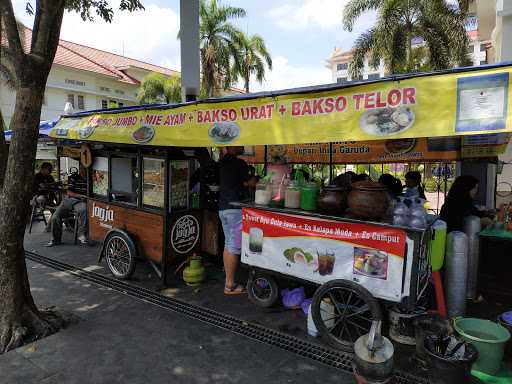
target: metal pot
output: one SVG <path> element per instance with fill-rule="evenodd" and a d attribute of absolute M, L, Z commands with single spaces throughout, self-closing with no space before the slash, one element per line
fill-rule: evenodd
<path fill-rule="evenodd" d="M 347 203 L 348 195 L 349 191 L 345 188 L 333 185 L 329 185 L 322 188 L 317 201 L 317 207 L 320 212 L 325 214 L 334 215 L 338 215 L 342 214 L 347 208 Z"/>
<path fill-rule="evenodd" d="M 373 321 L 370 332 L 358 338 L 354 345 L 354 350 L 355 356 L 353 366 L 355 376 L 358 383 L 379 384 L 387 383 L 391 380 L 393 372 L 393 359 L 394 351 L 393 344 L 386 338 L 381 335 L 381 321 Z"/>
<path fill-rule="evenodd" d="M 352 214 L 356 217 L 361 219 L 378 221 L 386 215 L 390 202 L 389 195 L 386 186 L 372 181 L 362 181 L 352 184 L 352 190 L 348 196 L 348 206 Z"/>

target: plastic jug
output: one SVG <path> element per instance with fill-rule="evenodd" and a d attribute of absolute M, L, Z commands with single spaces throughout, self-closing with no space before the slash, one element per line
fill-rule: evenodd
<path fill-rule="evenodd" d="M 313 182 L 305 184 L 302 189 L 301 194 L 300 204 L 300 208 L 307 211 L 315 211 L 317 207 L 317 199 L 319 190 L 317 184 Z"/>
<path fill-rule="evenodd" d="M 441 220 L 438 220 L 433 223 L 432 228 L 432 238 L 430 244 L 430 250 L 432 271 L 435 272 L 440 270 L 443 266 L 444 262 L 446 243 L 447 227 L 447 223 Z"/>

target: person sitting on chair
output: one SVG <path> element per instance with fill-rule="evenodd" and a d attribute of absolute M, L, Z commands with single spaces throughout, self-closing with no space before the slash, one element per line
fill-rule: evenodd
<path fill-rule="evenodd" d="M 55 197 L 54 193 L 49 189 L 56 182 L 51 174 L 53 169 L 52 164 L 48 162 L 44 162 L 41 166 L 39 172 L 35 174 L 33 183 L 34 197 L 33 202 L 43 206 L 54 201 Z"/>
<path fill-rule="evenodd" d="M 50 221 L 52 237 L 52 239 L 45 245 L 49 247 L 60 245 L 62 241 L 62 228 L 64 220 L 74 214 L 77 224 L 78 241 L 80 245 L 87 245 L 87 239 L 86 235 L 88 226 L 87 205 L 82 196 L 71 191 L 68 191 L 68 197 L 64 198 L 63 200 L 51 217 Z"/>

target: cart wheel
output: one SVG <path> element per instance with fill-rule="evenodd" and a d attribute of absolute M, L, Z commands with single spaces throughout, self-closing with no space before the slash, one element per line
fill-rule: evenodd
<path fill-rule="evenodd" d="M 277 283 L 275 279 L 271 276 L 266 274 L 258 273 L 251 273 L 248 280 L 247 285 L 247 289 L 248 295 L 251 301 L 255 304 L 261 307 L 267 308 L 275 305 L 277 301 L 279 296 L 279 292 Z"/>
<path fill-rule="evenodd" d="M 123 279 L 128 279 L 133 273 L 135 269 L 137 255 L 136 248 L 132 240 L 127 236 L 121 233 L 113 233 L 106 240 L 104 248 L 104 254 L 109 268 L 111 272 L 116 278 Z"/>
<path fill-rule="evenodd" d="M 369 332 L 373 320 L 378 320 L 382 317 L 379 303 L 368 290 L 356 283 L 344 280 L 333 280 L 319 287 L 315 293 L 311 304 L 312 316 L 315 325 L 319 333 L 332 345 L 348 352 L 352 352 L 355 341 L 361 336 Z"/>

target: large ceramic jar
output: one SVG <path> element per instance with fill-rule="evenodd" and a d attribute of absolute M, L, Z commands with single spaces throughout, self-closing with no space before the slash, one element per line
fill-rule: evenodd
<path fill-rule="evenodd" d="M 348 196 L 348 205 L 352 214 L 359 219 L 380 221 L 386 215 L 390 202 L 386 187 L 382 184 L 370 181 L 362 181 L 352 184 L 352 190 Z"/>
<path fill-rule="evenodd" d="M 347 200 L 349 191 L 345 188 L 338 186 L 333 185 L 329 185 L 322 188 L 318 198 L 317 203 L 318 211 L 325 214 L 332 215 L 341 215 L 347 208 Z"/>

